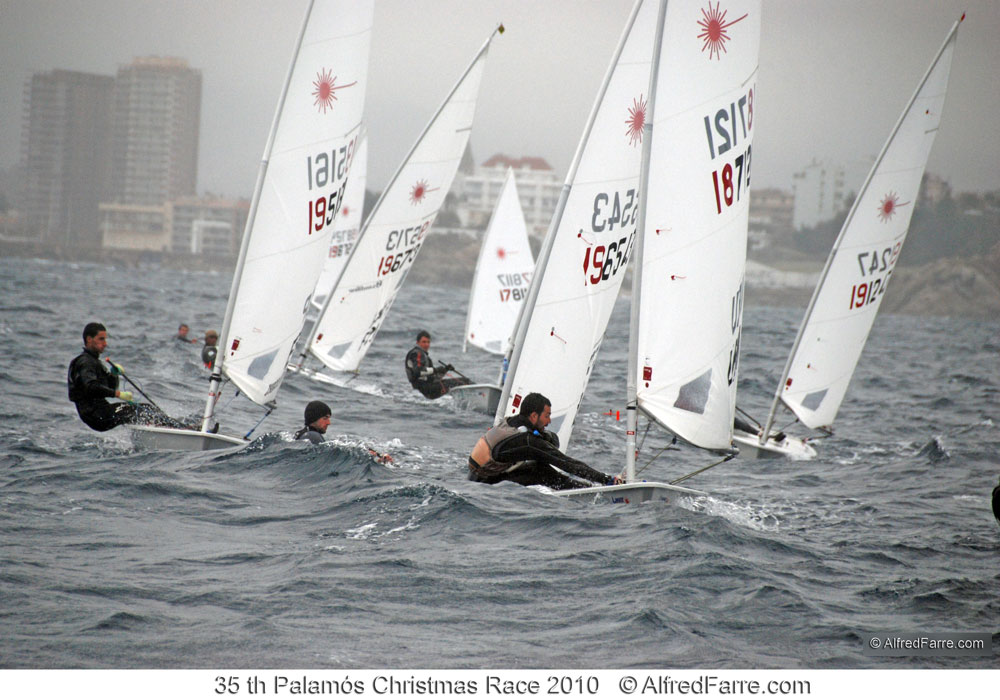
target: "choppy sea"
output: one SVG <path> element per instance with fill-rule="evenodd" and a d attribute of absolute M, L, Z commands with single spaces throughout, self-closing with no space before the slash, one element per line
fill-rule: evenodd
<path fill-rule="evenodd" d="M 134 449 L 124 428 L 100 435 L 81 424 L 66 396 L 65 373 L 86 321 L 101 320 L 110 330 L 109 354 L 162 407 L 176 416 L 201 412 L 208 382 L 197 349 L 170 340 L 181 321 L 196 335 L 221 326 L 230 275 L 2 259 L 0 277 L 0 668 L 811 668 L 997 668 L 1000 650 L 1000 531 L 988 504 L 1000 467 L 1000 323 L 883 314 L 878 318 L 838 418 L 835 436 L 818 443 L 819 458 L 809 461 L 735 459 L 684 483 L 712 494 L 670 506 L 580 503 L 511 484 L 488 487 L 465 480 L 467 454 L 490 418 L 459 410 L 450 397 L 428 402 L 407 386 L 402 361 L 418 327 L 433 332 L 432 356 L 481 381 L 494 379 L 498 360 L 479 351 L 461 352 L 467 290 L 415 286 L 404 288 L 365 362 L 356 392 L 289 377 L 250 446 L 233 454 L 151 453 Z M 625 427 L 607 414 L 623 408 L 627 305 L 621 299 L 599 358 L 568 452 L 607 472 L 620 469 Z M 763 418 L 803 310 L 749 306 L 745 315 L 739 405 Z M 868 634 L 989 633 L 995 653 L 985 657 L 872 657 L 864 651 Z M 647 438 L 648 455 L 668 447 L 642 476 L 667 481 L 715 460 L 658 435 Z M 317 397 L 334 407 L 329 444 L 314 447 L 291 441 L 306 402 Z M 224 431 L 247 431 L 264 413 L 228 386 L 218 409 Z M 391 466 L 374 462 L 368 446 L 393 455 Z"/>

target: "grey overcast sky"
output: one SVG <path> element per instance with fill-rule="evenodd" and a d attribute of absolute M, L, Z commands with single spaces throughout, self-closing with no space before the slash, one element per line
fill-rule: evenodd
<path fill-rule="evenodd" d="M 818 156 L 848 163 L 874 158 L 954 21 L 967 11 L 954 57 L 944 118 L 930 158 L 929 170 L 945 177 L 957 192 L 1000 190 L 1000 0 L 764 0 L 758 96 L 759 123 L 754 152 L 754 184 L 790 188 L 793 174 Z M 366 111 L 370 138 L 369 188 L 381 188 L 487 35 L 501 20 L 508 30 L 492 44 L 470 144 L 478 163 L 495 154 L 544 156 L 563 177 L 633 0 L 376 0 Z M 177 56 L 202 72 L 203 85 L 198 190 L 229 196 L 249 196 L 279 90 L 307 0 L 0 0 L 0 169 L 18 162 L 25 82 L 34 72 L 67 69 L 112 75 L 136 56 Z"/>

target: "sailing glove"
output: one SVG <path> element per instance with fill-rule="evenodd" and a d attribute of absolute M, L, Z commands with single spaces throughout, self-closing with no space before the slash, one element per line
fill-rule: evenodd
<path fill-rule="evenodd" d="M 116 376 L 124 374 L 124 370 L 122 366 L 117 363 L 109 362 L 111 369 L 112 374 Z"/>
<path fill-rule="evenodd" d="M 124 401 L 131 403 L 133 402 L 133 396 L 132 392 L 128 391 L 122 391 L 118 392 L 118 398 Z"/>

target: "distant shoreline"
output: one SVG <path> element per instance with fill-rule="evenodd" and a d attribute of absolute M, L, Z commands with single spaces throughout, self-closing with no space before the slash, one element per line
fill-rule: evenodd
<path fill-rule="evenodd" d="M 972 260 L 948 258 L 916 267 L 898 267 L 886 295 L 880 312 L 926 316 L 950 316 L 992 321 L 1000 316 L 1000 247 L 984 258 Z M 149 251 L 105 251 L 55 248 L 31 241 L 0 239 L 0 258 L 34 258 L 74 263 L 89 263 L 128 268 L 155 265 L 171 269 L 231 274 L 236 262 L 231 257 L 183 255 Z M 441 233 L 428 236 L 408 277 L 409 283 L 430 286 L 470 287 L 481 239 L 458 233 Z M 773 267 L 752 257 L 747 264 L 746 304 L 751 307 L 806 308 L 811 298 L 815 282 L 822 268 L 822 261 L 800 260 L 788 270 Z M 772 257 L 785 259 L 778 251 Z M 628 289 L 628 278 L 623 288 Z"/>

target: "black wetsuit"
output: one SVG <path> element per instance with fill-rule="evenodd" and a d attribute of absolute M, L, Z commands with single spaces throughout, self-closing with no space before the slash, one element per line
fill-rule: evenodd
<path fill-rule="evenodd" d="M 304 426 L 295 434 L 294 439 L 297 440 L 307 440 L 314 444 L 319 444 L 325 442 L 325 435 L 310 426 Z"/>
<path fill-rule="evenodd" d="M 485 465 L 479 465 L 470 456 L 469 461 L 469 479 L 483 483 L 494 484 L 505 480 L 524 485 L 541 485 L 557 490 L 585 487 L 591 485 L 573 479 L 557 470 L 552 465 L 574 476 L 603 485 L 613 481 L 613 477 L 593 469 L 584 463 L 566 455 L 559 450 L 559 439 L 555 433 L 532 429 L 525 416 L 511 416 L 505 420 L 506 425 L 497 426 L 486 434 L 509 433 L 512 427 L 516 432 L 499 440 L 491 449 L 491 461 Z"/>
<path fill-rule="evenodd" d="M 182 428 L 189 427 L 179 423 L 149 404 L 109 403 L 106 399 L 114 397 L 118 387 L 118 378 L 110 372 L 100 360 L 98 354 L 86 349 L 69 364 L 67 379 L 69 400 L 75 403 L 80 417 L 89 427 L 97 431 L 103 432 L 126 423 L 140 423 Z"/>
<path fill-rule="evenodd" d="M 428 353 L 418 346 L 414 346 L 408 353 L 405 360 L 405 368 L 408 379 L 412 387 L 416 389 L 427 398 L 436 399 L 447 393 L 452 387 L 470 384 L 469 380 L 461 377 L 443 378 L 448 370 L 441 368 L 435 368 Z"/>

